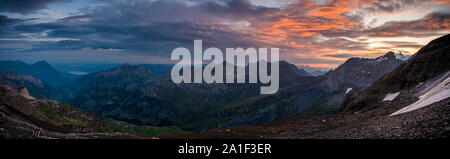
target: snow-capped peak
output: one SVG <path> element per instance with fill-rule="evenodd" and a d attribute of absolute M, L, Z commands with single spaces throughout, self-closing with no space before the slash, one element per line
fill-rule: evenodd
<path fill-rule="evenodd" d="M 399 60 L 406 61 L 407 61 L 410 56 L 407 56 L 403 55 L 400 51 L 400 53 L 395 54 L 395 58 Z"/>

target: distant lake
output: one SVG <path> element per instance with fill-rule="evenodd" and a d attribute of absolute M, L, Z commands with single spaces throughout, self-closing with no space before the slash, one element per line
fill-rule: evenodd
<path fill-rule="evenodd" d="M 77 71 L 74 71 L 70 72 L 70 74 L 77 75 L 85 75 L 89 73 L 85 72 Z"/>

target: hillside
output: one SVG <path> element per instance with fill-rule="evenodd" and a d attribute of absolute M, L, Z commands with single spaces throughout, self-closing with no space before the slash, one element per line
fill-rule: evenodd
<path fill-rule="evenodd" d="M 0 74 L 0 84 L 10 86 L 15 88 L 16 87 L 26 87 L 29 91 L 31 95 L 36 97 L 39 98 L 47 98 L 56 100 L 60 101 L 64 101 L 66 98 L 65 94 L 57 87 L 50 85 L 35 77 L 14 72 L 3 72 L 1 73 Z"/>
<path fill-rule="evenodd" d="M 345 112 L 366 111 L 383 105 L 382 100 L 386 94 L 391 93 L 398 92 L 402 90 L 406 90 L 416 86 L 420 83 L 437 76 L 449 70 L 450 70 L 450 58 L 449 54 L 450 46 L 450 35 L 446 35 L 432 41 L 417 52 L 416 55 L 406 62 L 381 78 L 377 80 L 369 87 L 363 90 L 362 92 L 348 95 L 345 100 L 342 106 L 342 110 Z"/>
<path fill-rule="evenodd" d="M 118 121 L 102 118 L 88 112 L 52 100 L 42 99 L 37 99 L 29 95 L 27 88 L 23 87 L 13 88 L 8 86 L 0 85 L 0 138 L 130 138 L 147 137 L 165 134 L 181 133 L 180 129 L 167 127 L 167 128 L 148 126 L 138 126 Z"/>
<path fill-rule="evenodd" d="M 156 75 L 144 67 L 145 65 L 132 66 L 130 65 L 123 65 L 107 71 L 89 74 L 81 77 L 69 83 L 65 88 L 71 93 L 70 98 L 71 104 L 80 108 L 93 112 L 102 116 L 138 124 L 145 124 L 165 126 L 170 125 L 175 125 L 190 130 L 192 129 L 197 130 L 208 129 L 217 127 L 218 120 L 230 120 L 216 115 L 216 113 L 225 107 L 242 102 L 247 99 L 253 98 L 259 95 L 259 84 L 205 84 L 185 84 L 187 83 L 177 84 L 173 83 L 170 78 L 170 72 L 162 72 Z M 299 70 L 293 65 L 283 61 L 280 64 L 280 87 L 286 87 L 292 84 L 312 79 L 306 72 Z M 248 111 L 258 111 L 256 109 Z"/>

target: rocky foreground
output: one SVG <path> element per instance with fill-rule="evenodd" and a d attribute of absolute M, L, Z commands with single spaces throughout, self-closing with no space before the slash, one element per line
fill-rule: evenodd
<path fill-rule="evenodd" d="M 295 139 L 306 139 L 310 138 L 317 139 L 384 139 L 382 138 L 405 139 L 436 138 L 446 138 L 450 137 L 450 97 L 444 100 L 433 104 L 427 107 L 410 112 L 394 116 L 389 116 L 390 114 L 407 105 L 413 103 L 414 99 L 405 99 L 391 103 L 394 106 L 387 108 L 381 108 L 362 113 L 331 115 L 300 117 L 295 119 L 280 121 L 269 124 L 254 126 L 242 126 L 219 129 L 205 132 L 164 136 L 160 138 L 244 138 Z"/>

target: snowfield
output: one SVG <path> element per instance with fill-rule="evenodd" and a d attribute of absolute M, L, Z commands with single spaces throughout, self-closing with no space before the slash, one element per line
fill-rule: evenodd
<path fill-rule="evenodd" d="M 346 92 L 344 93 L 346 94 L 351 91 L 352 91 L 352 88 L 347 88 Z"/>
<path fill-rule="evenodd" d="M 445 80 L 439 80 L 439 79 L 435 82 L 443 81 L 438 84 L 437 85 L 433 84 L 427 88 L 425 90 L 424 88 L 425 93 L 419 97 L 420 99 L 414 103 L 390 115 L 391 116 L 396 115 L 415 110 L 421 108 L 450 97 L 450 78 L 449 73 L 448 71 L 445 77 Z"/>
<path fill-rule="evenodd" d="M 393 93 L 388 93 L 383 100 L 384 101 L 391 101 L 395 99 L 400 93 L 400 90 L 399 92 Z"/>

